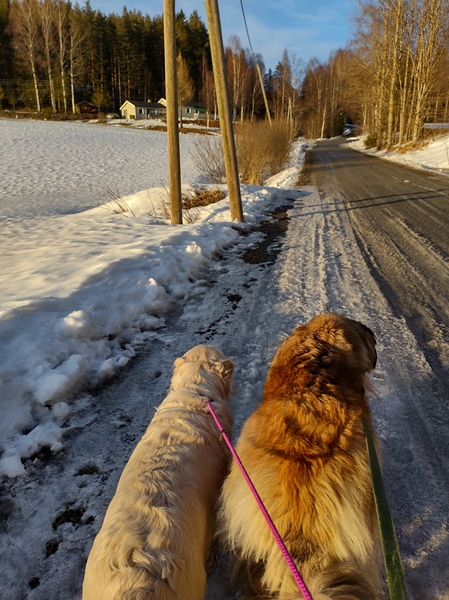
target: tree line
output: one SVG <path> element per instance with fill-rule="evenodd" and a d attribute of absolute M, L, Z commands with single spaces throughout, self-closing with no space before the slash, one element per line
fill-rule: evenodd
<path fill-rule="evenodd" d="M 106 15 L 92 8 L 88 1 L 83 7 L 66 0 L 0 0 L 0 79 L 7 96 L 11 95 L 13 100 L 20 96 L 27 106 L 32 106 L 40 111 L 44 106 L 51 106 L 54 112 L 74 111 L 76 101 L 91 100 L 96 95 L 94 103 L 109 106 L 116 112 L 126 99 L 156 101 L 164 95 L 164 66 L 163 17 L 158 15 L 152 18 L 137 11 L 128 11 L 125 7 L 121 15 Z M 176 24 L 178 48 L 193 83 L 193 95 L 199 96 L 202 78 L 203 60 L 209 66 L 209 46 L 207 29 L 196 11 L 188 19 L 182 11 L 177 15 Z"/>
<path fill-rule="evenodd" d="M 332 53 L 326 63 L 312 62 L 307 66 L 303 87 L 304 109 L 308 115 L 304 120 L 305 134 L 312 138 L 338 134 L 341 129 L 343 120 L 359 125 L 361 131 L 369 134 L 367 142 L 378 149 L 404 146 L 410 143 L 415 144 L 423 137 L 424 123 L 447 123 L 449 118 L 449 4 L 446 0 L 359 0 L 352 18 L 353 34 L 346 48 Z"/>
<path fill-rule="evenodd" d="M 346 47 L 332 52 L 325 63 L 313 58 L 307 63 L 285 50 L 274 71 L 265 69 L 263 57 L 243 47 L 237 36 L 232 36 L 225 49 L 227 76 L 234 121 L 253 120 L 266 117 L 265 94 L 271 118 L 288 120 L 293 133 L 313 139 L 341 134 L 346 124 L 351 123 L 369 135 L 369 143 L 380 148 L 416 143 L 422 135 L 424 122 L 446 122 L 449 118 L 449 5 L 447 0 L 358 0 L 352 18 L 352 35 Z M 107 15 L 92 9 L 88 1 L 82 8 L 65 0 L 0 0 L 0 84 L 4 89 L 3 95 L 12 106 L 20 98 L 26 105 L 40 110 L 47 105 L 55 112 L 74 112 L 77 100 L 91 100 L 95 105 L 107 106 L 117 113 L 124 100 L 156 101 L 165 95 L 164 70 L 163 16 L 152 17 L 124 8 L 121 15 Z M 212 118 L 217 115 L 217 110 L 207 28 L 195 10 L 188 18 L 181 10 L 176 18 L 179 94 L 183 102 L 196 101 L 206 107 Z"/>
<path fill-rule="evenodd" d="M 164 70 L 163 16 L 159 15 L 153 17 L 124 8 L 121 15 L 106 15 L 92 8 L 88 0 L 83 7 L 66 0 L 0 0 L 0 84 L 4 90 L 2 96 L 14 109 L 18 100 L 39 111 L 50 106 L 53 112 L 75 112 L 75 103 L 81 100 L 90 100 L 95 105 L 107 106 L 117 113 L 124 100 L 156 101 L 165 95 Z M 257 118 L 266 114 L 258 71 L 264 75 L 264 83 L 270 103 L 270 110 L 277 119 L 286 114 L 299 126 L 298 109 L 299 83 L 297 66 L 301 61 L 289 58 L 287 51 L 275 71 L 266 73 L 262 55 L 254 55 L 242 47 L 239 39 L 234 35 L 225 50 L 231 101 L 235 119 Z M 179 94 L 183 102 L 198 101 L 207 108 L 211 116 L 217 116 L 217 109 L 207 28 L 195 10 L 188 18 L 181 10 L 176 17 Z"/>

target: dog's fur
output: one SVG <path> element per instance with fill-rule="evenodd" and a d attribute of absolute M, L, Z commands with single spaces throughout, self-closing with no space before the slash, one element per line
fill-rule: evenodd
<path fill-rule="evenodd" d="M 229 465 L 229 455 L 206 405 L 206 399 L 210 398 L 223 425 L 230 434 L 232 420 L 228 399 L 231 389 L 234 364 L 216 346 L 198 345 L 176 360 L 170 389 L 125 467 L 88 559 L 83 586 L 83 600 L 202 600 L 205 592 L 206 578 L 206 565 L 214 527 L 213 509 Z"/>
<path fill-rule="evenodd" d="M 381 548 L 364 434 L 363 415 L 371 416 L 364 392 L 369 385 L 365 377 L 376 365 L 375 338 L 371 330 L 358 322 L 335 314 L 325 314 L 296 329 L 280 346 L 269 368 L 262 402 L 243 427 L 236 449 L 277 528 L 293 557 L 314 599 L 373 600 L 379 597 L 382 577 Z M 237 465 L 233 462 L 230 473 L 225 481 L 220 499 L 218 537 L 247 567 L 253 590 L 265 598 L 269 596 L 284 599 L 302 598 L 283 557 Z"/>

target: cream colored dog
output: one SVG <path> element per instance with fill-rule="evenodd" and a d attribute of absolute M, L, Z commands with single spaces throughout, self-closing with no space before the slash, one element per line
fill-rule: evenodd
<path fill-rule="evenodd" d="M 296 329 L 280 346 L 269 368 L 262 402 L 243 427 L 237 446 L 237 451 L 276 526 L 315 600 L 374 600 L 380 597 L 382 586 L 382 556 L 362 416 L 371 417 L 364 390 L 370 386 L 365 375 L 376 366 L 375 338 L 371 330 L 359 322 L 334 314 L 325 314 Z M 221 499 L 221 539 L 247 565 L 252 588 L 260 596 L 288 600 L 302 597 L 282 555 L 237 466 L 234 462 L 231 471 L 224 484 Z"/>
<path fill-rule="evenodd" d="M 171 386 L 167 395 L 130 458 L 120 478 L 116 492 L 106 513 L 102 527 L 95 540 L 87 562 L 83 588 L 83 600 L 199 600 L 204 598 L 206 582 L 206 562 L 208 557 L 214 525 L 213 509 L 229 463 L 229 456 L 206 405 L 206 398 L 212 399 L 214 407 L 225 428 L 230 432 L 232 420 L 228 399 L 231 390 L 234 365 L 216 346 L 198 345 L 175 361 Z"/>

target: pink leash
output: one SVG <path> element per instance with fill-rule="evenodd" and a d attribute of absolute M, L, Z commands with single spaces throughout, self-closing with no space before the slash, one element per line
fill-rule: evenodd
<path fill-rule="evenodd" d="M 207 405 L 232 455 L 240 469 L 249 487 L 252 492 L 263 515 L 278 545 L 303 596 L 304 600 L 313 600 L 311 595 L 296 566 L 283 541 L 264 505 L 247 472 L 231 442 L 228 435 L 222 426 L 211 404 L 211 400 L 207 400 Z"/>

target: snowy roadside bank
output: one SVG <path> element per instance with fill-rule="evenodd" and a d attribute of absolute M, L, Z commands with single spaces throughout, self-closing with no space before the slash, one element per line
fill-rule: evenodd
<path fill-rule="evenodd" d="M 405 152 L 389 151 L 380 151 L 378 152 L 374 149 L 366 149 L 364 143 L 364 137 L 357 138 L 353 140 L 348 140 L 346 146 L 364 153 L 371 154 L 377 157 L 420 169 L 437 171 L 443 174 L 449 174 L 449 135 L 445 135 L 431 141 L 424 147 L 420 149 Z"/>
<path fill-rule="evenodd" d="M 84 385 L 94 386 L 111 377 L 136 354 L 136 348 L 149 341 L 155 331 L 165 326 L 164 318 L 174 301 L 185 297 L 210 261 L 240 236 L 238 232 L 263 218 L 274 197 L 282 197 L 282 188 L 293 186 L 301 168 L 305 144 L 296 143 L 291 167 L 272 180 L 271 187 L 242 186 L 242 200 L 246 225 L 231 223 L 228 199 L 190 211 L 185 226 L 172 227 L 159 209 L 168 192 L 154 183 L 165 178 L 166 133 L 135 130 L 79 124 L 0 121 L 1 138 L 6 140 L 3 187 L 0 198 L 3 214 L 14 208 L 14 218 L 6 218 L 0 234 L 0 248 L 4 262 L 0 275 L 0 407 L 2 418 L 0 424 L 0 474 L 14 477 L 26 473 L 21 459 L 29 459 L 45 446 L 56 452 L 63 448 L 64 425 L 70 417 L 70 400 Z M 135 181 L 123 179 L 121 190 L 153 182 L 153 187 L 122 197 L 129 210 L 117 215 L 113 203 L 85 210 L 84 198 L 91 198 L 88 185 L 97 175 L 98 165 L 108 165 L 108 177 L 122 175 L 121 164 L 116 162 L 118 154 L 133 164 Z M 191 146 L 187 145 L 182 152 L 183 170 L 192 184 L 184 184 L 183 191 L 188 194 L 199 178 L 197 170 L 192 169 Z M 83 156 L 99 155 L 85 172 L 73 158 L 81 148 L 87 148 Z M 81 186 L 79 204 L 73 204 L 72 196 Z M 140 161 L 136 167 L 132 155 L 139 155 Z M 39 150 L 42 146 L 49 149 L 45 156 Z M 116 155 L 110 151 L 112 142 Z M 47 196 L 50 186 L 52 200 Z"/>

